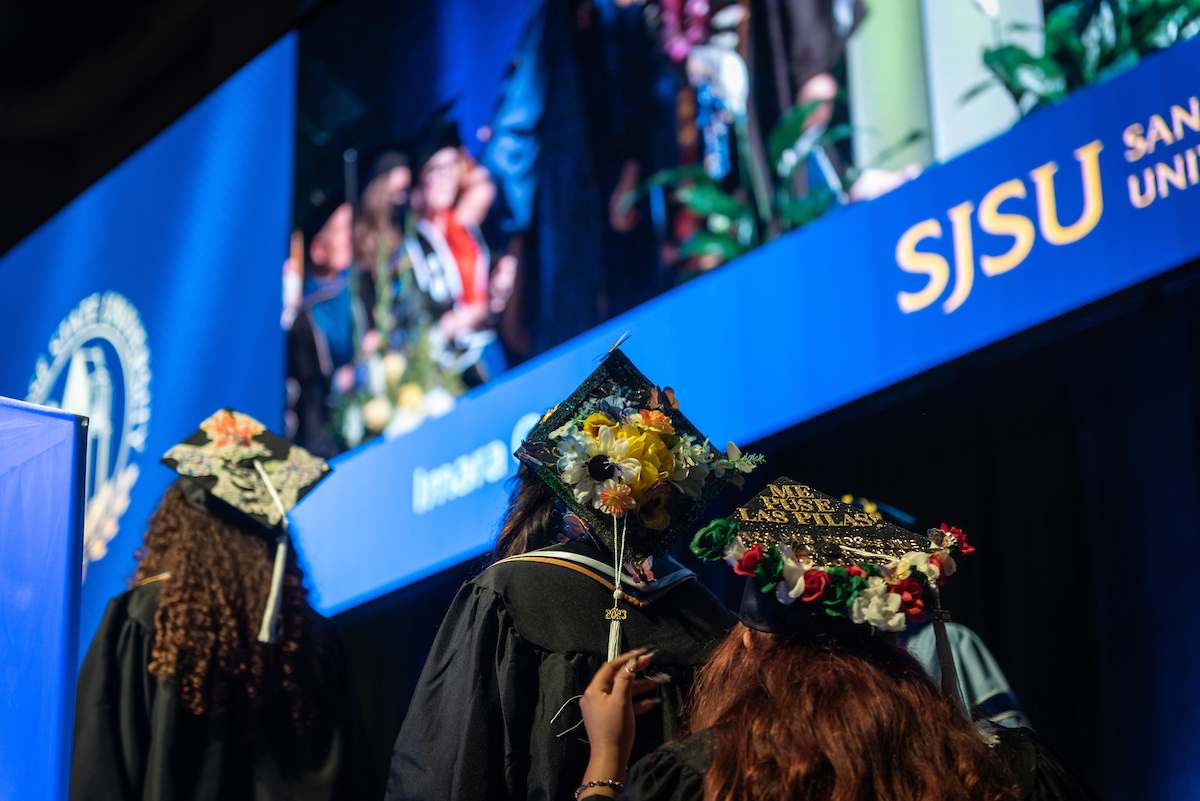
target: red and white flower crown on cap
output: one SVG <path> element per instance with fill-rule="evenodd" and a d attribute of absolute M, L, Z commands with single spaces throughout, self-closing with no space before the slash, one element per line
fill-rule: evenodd
<path fill-rule="evenodd" d="M 924 621 L 929 610 L 927 595 L 956 571 L 955 557 L 969 555 L 974 551 L 961 530 L 947 526 L 929 530 L 927 543 L 911 532 L 787 478 L 779 479 L 727 519 L 715 520 L 696 534 L 690 549 L 704 560 L 724 559 L 738 575 L 753 578 L 763 593 L 772 593 L 783 606 L 844 618 L 886 631 L 903 631 L 908 623 Z"/>

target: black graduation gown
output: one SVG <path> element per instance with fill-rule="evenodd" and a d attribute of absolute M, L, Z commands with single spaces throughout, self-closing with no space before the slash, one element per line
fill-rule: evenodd
<path fill-rule="evenodd" d="M 154 620 L 161 585 L 157 582 L 139 586 L 111 600 L 79 673 L 70 787 L 70 801 L 224 801 L 292 799 L 328 801 L 379 797 L 378 779 L 368 753 L 339 632 L 322 617 L 324 702 L 330 723 L 327 743 L 321 756 L 297 757 L 300 751 L 285 714 L 264 712 L 263 737 L 246 746 L 215 734 L 206 718 L 194 715 L 182 706 L 176 681 L 160 682 L 147 671 L 154 640 Z"/>
<path fill-rule="evenodd" d="M 463 586 L 446 616 L 422 672 L 394 750 L 386 799 L 423 801 L 495 799 L 569 799 L 586 769 L 589 754 L 577 700 L 606 658 L 609 625 L 604 612 L 612 606 L 612 585 L 604 586 L 589 571 L 527 559 L 564 552 L 604 559 L 595 546 L 578 541 L 546 548 L 516 560 L 497 563 Z M 674 680 L 660 689 L 662 705 L 639 718 L 632 758 L 647 754 L 674 735 L 682 703 L 696 667 L 703 663 L 712 647 L 737 620 L 695 577 L 673 584 L 643 607 L 622 603 L 629 615 L 623 624 L 623 649 L 642 647 L 658 650 L 651 669 L 667 673 Z M 662 576 L 679 566 L 671 560 L 661 560 L 654 568 Z"/>
<path fill-rule="evenodd" d="M 637 762 L 629 772 L 620 801 L 699 801 L 704 798 L 704 780 L 714 758 L 717 740 L 716 731 L 709 729 L 664 747 Z M 1022 801 L 1095 801 L 1097 797 L 1081 783 L 1053 752 L 1028 729 L 1000 729 L 993 732 L 1002 740 L 997 747 L 1007 750 L 1018 784 L 1019 796 Z"/>

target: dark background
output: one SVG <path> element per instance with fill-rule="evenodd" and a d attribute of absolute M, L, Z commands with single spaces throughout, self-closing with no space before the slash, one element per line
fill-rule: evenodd
<path fill-rule="evenodd" d="M 959 561 L 959 572 L 945 587 L 944 598 L 955 619 L 976 631 L 990 647 L 1039 733 L 1103 798 L 1168 797 L 1155 789 L 1164 766 L 1195 756 L 1153 748 L 1176 733 L 1186 749 L 1195 698 L 1165 698 L 1160 688 L 1189 686 L 1188 671 L 1200 663 L 1200 643 L 1165 623 L 1163 608 L 1184 607 L 1195 578 L 1178 581 L 1177 570 L 1193 572 L 1199 563 L 1197 439 L 1200 403 L 1200 262 L 1194 264 L 941 367 L 745 448 L 766 454 L 766 466 L 751 476 L 743 492 L 728 489 L 709 511 L 719 517 L 778 475 L 787 475 L 834 495 L 850 493 L 891 504 L 917 517 L 921 530 L 944 522 L 964 528 L 978 552 Z M 438 624 L 459 586 L 487 564 L 481 557 L 338 616 L 352 655 L 379 768 L 385 772 L 390 750 Z M 723 564 L 699 564 L 679 542 L 676 554 L 736 610 L 743 585 Z"/>
<path fill-rule="evenodd" d="M 190 108 L 291 27 L 304 22 L 322 0 L 54 0 L 0 3 L 0 188 L 0 254 L 10 248 Z"/>

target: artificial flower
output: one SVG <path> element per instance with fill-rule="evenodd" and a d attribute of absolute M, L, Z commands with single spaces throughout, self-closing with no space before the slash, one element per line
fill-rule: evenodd
<path fill-rule="evenodd" d="M 594 447 L 589 443 L 587 449 L 586 460 L 582 458 L 561 473 L 560 479 L 572 489 L 576 501 L 581 504 L 594 502 L 601 483 L 609 479 L 630 483 L 636 480 L 643 465 L 636 459 L 628 458 L 629 440 L 615 438 L 612 426 L 605 425 L 598 429 L 598 435 L 594 439 Z"/>
<path fill-rule="evenodd" d="M 390 351 L 384 355 L 382 360 L 384 375 L 388 384 L 393 386 L 398 384 L 407 368 L 407 361 L 404 355 L 396 351 Z"/>
<path fill-rule="evenodd" d="M 958 550 L 961 555 L 971 555 L 976 549 L 967 543 L 966 536 L 960 529 L 942 524 L 940 530 L 945 534 L 943 542 L 944 547 Z"/>
<path fill-rule="evenodd" d="M 813 567 L 803 574 L 803 591 L 799 597 L 800 601 L 808 603 L 821 599 L 829 585 L 830 581 L 829 576 L 822 570 Z"/>
<path fill-rule="evenodd" d="M 685 495 L 692 498 L 698 498 L 702 495 L 703 486 L 709 475 L 709 466 L 705 464 L 695 464 L 690 467 L 677 463 L 674 469 L 670 474 L 668 480 L 675 488 Z"/>
<path fill-rule="evenodd" d="M 642 503 L 638 508 L 636 516 L 645 528 L 658 531 L 666 530 L 670 524 L 670 515 L 662 497 L 652 497 L 651 499 Z"/>
<path fill-rule="evenodd" d="M 615 477 L 622 481 L 632 483 L 638 479 L 643 467 L 642 461 L 638 456 L 631 454 L 633 443 L 627 439 L 619 438 L 615 435 L 613 427 L 606 426 L 599 429 L 596 441 L 596 454 L 606 458 L 605 469 L 608 465 L 615 469 Z M 593 458 L 593 474 L 597 471 L 595 460 Z"/>
<path fill-rule="evenodd" d="M 553 431 L 549 435 L 549 439 L 577 438 L 579 434 L 578 427 L 574 421 L 569 421 Z"/>
<path fill-rule="evenodd" d="M 690 546 L 691 551 L 700 559 L 708 561 L 723 557 L 726 547 L 736 534 L 738 528 L 736 523 L 725 519 L 716 519 L 700 529 L 695 535 Z"/>
<path fill-rule="evenodd" d="M 747 550 L 740 536 L 735 535 L 728 543 L 725 547 L 723 557 L 726 562 L 732 566 L 736 566 L 742 559 L 745 555 Z"/>
<path fill-rule="evenodd" d="M 902 599 L 900 595 L 889 591 L 889 586 L 882 578 L 871 576 L 866 579 L 866 585 L 863 590 L 851 603 L 848 610 L 850 618 L 856 624 L 866 623 L 885 631 L 902 631 L 906 625 L 905 616 L 901 609 Z"/>
<path fill-rule="evenodd" d="M 411 409 L 418 409 L 424 396 L 424 393 L 420 385 L 414 382 L 409 382 L 399 387 L 397 404 L 400 408 Z"/>
<path fill-rule="evenodd" d="M 257 420 L 239 412 L 222 409 L 217 412 L 201 423 L 200 427 L 209 437 L 211 442 L 206 445 L 211 449 L 219 450 L 232 449 L 247 449 L 266 452 L 266 448 L 252 438 L 266 429 Z"/>
<path fill-rule="evenodd" d="M 758 464 L 762 463 L 763 457 L 758 454 L 749 454 L 743 455 L 733 442 L 728 442 L 724 458 L 714 459 L 712 463 L 713 473 L 719 478 L 724 476 L 726 472 L 737 471 L 729 481 L 735 486 L 741 488 L 744 484 L 744 475 L 752 472 Z"/>
<path fill-rule="evenodd" d="M 940 571 L 940 576 L 936 583 L 940 586 L 944 584 L 946 578 L 954 574 L 956 570 L 956 563 L 952 556 L 947 552 L 942 552 L 931 556 L 931 561 L 936 563 Z"/>
<path fill-rule="evenodd" d="M 778 547 L 782 554 L 781 575 L 781 582 L 779 588 L 779 598 L 784 605 L 789 605 L 804 593 L 804 574 L 813 567 L 812 563 L 802 557 L 797 557 L 789 546 L 780 543 Z"/>
<path fill-rule="evenodd" d="M 869 575 L 865 569 L 858 565 L 851 565 L 847 567 L 848 576 L 855 577 L 867 578 Z"/>
<path fill-rule="evenodd" d="M 639 461 L 641 468 L 640 473 L 630 481 L 636 496 L 641 496 L 652 489 L 656 484 L 669 478 L 674 465 L 674 458 L 657 433 L 647 431 L 639 433 L 631 431 L 629 426 L 621 429 L 622 438 L 618 441 L 628 443 L 627 457 Z"/>
<path fill-rule="evenodd" d="M 880 572 L 881 574 L 890 585 L 910 578 L 912 566 L 905 556 L 889 565 L 880 565 Z"/>
<path fill-rule="evenodd" d="M 760 591 L 765 593 L 771 591 L 780 581 L 782 577 L 783 557 L 778 548 L 767 546 L 764 551 L 764 556 L 755 569 L 754 577 L 760 586 Z"/>
<path fill-rule="evenodd" d="M 922 622 L 926 616 L 926 612 L 922 586 L 912 578 L 906 578 L 890 586 L 890 592 L 900 597 L 900 609 L 908 619 L 914 622 Z"/>
<path fill-rule="evenodd" d="M 931 560 L 931 554 L 919 551 L 908 552 L 901 561 L 907 564 L 909 571 L 902 575 L 897 574 L 900 579 L 908 578 L 912 570 L 919 572 L 930 582 L 937 582 L 941 577 L 941 571 L 939 565 Z"/>
<path fill-rule="evenodd" d="M 761 543 L 757 543 L 747 550 L 746 550 L 742 558 L 733 567 L 735 574 L 747 577 L 753 577 L 759 564 L 764 559 L 763 547 Z"/>
<path fill-rule="evenodd" d="M 733 462 L 727 454 L 719 458 L 712 460 L 711 465 L 712 471 L 715 476 L 719 478 L 724 477 L 726 473 L 735 469 Z"/>
<path fill-rule="evenodd" d="M 616 422 L 607 415 L 601 412 L 596 412 L 587 417 L 583 423 L 583 430 L 593 437 L 598 437 L 600 428 L 616 425 Z"/>
<path fill-rule="evenodd" d="M 382 397 L 373 397 L 362 406 L 362 417 L 364 425 L 368 430 L 378 433 L 386 427 L 391 417 L 391 407 L 386 398 Z"/>
<path fill-rule="evenodd" d="M 637 504 L 632 496 L 632 491 L 629 486 L 612 479 L 604 480 L 596 495 L 594 505 L 616 518 L 622 517 Z"/>
<path fill-rule="evenodd" d="M 662 434 L 675 434 L 673 423 L 669 417 L 660 411 L 652 410 L 642 410 L 637 420 L 642 427 L 647 430 Z"/>
<path fill-rule="evenodd" d="M 822 602 L 826 608 L 826 613 L 835 616 L 844 616 L 847 608 L 851 603 L 865 588 L 867 583 L 864 577 L 858 576 L 851 576 L 847 568 L 837 566 L 826 569 L 826 574 L 829 580 L 829 584 L 822 597 Z"/>
<path fill-rule="evenodd" d="M 600 411 L 605 414 L 616 423 L 624 422 L 631 415 L 636 414 L 636 411 L 627 399 L 618 394 L 612 394 L 600 400 Z"/>
<path fill-rule="evenodd" d="M 586 462 L 589 457 L 596 455 L 596 443 L 594 439 L 572 427 L 571 431 L 573 435 L 567 435 L 558 440 L 557 447 L 560 457 L 557 461 L 558 468 L 565 471 L 575 466 L 582 461 Z"/>
<path fill-rule="evenodd" d="M 697 443 L 695 437 L 691 435 L 682 435 L 671 451 L 676 460 L 690 466 L 694 464 L 707 464 L 711 462 L 714 454 L 706 443 Z"/>

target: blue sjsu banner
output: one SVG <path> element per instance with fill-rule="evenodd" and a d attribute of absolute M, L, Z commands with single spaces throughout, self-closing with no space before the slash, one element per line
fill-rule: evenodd
<path fill-rule="evenodd" d="M 280 430 L 283 404 L 283 339 L 280 329 L 280 268 L 288 253 L 295 107 L 296 36 L 283 38 L 0 259 L 0 319 L 5 320 L 5 345 L 0 367 L 0 394 L 89 416 L 87 490 L 80 639 L 82 656 L 110 597 L 125 590 L 148 517 L 174 474 L 156 461 L 215 409 L 229 404 Z"/>
<path fill-rule="evenodd" d="M 719 445 L 757 440 L 1193 260 L 1200 254 L 1200 176 L 1197 165 L 1200 125 L 1200 39 L 1149 58 L 1133 72 L 1080 92 L 1062 105 L 1030 116 L 1004 135 L 873 202 L 847 207 L 600 327 L 465 397 L 452 413 L 394 441 L 377 443 L 339 458 L 334 474 L 299 505 L 293 514 L 324 611 L 342 610 L 485 551 L 504 507 L 503 480 L 517 468 L 510 454 L 541 413 L 567 395 L 595 367 L 595 360 L 626 330 L 632 335 L 622 348 L 652 381 L 673 386 L 687 416 Z"/>

